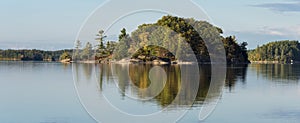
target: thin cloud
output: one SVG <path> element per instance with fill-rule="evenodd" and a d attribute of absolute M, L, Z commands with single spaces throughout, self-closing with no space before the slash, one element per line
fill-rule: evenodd
<path fill-rule="evenodd" d="M 272 27 L 266 26 L 256 30 L 238 31 L 227 31 L 226 35 L 234 35 L 236 36 L 238 41 L 241 42 L 245 41 L 249 43 L 248 47 L 249 49 L 253 49 L 257 47 L 259 45 L 261 45 L 271 41 L 290 40 L 300 40 L 300 25 L 293 25 L 295 26 L 281 27 Z"/>
<path fill-rule="evenodd" d="M 300 25 L 296 25 L 292 27 L 283 27 L 277 28 L 265 27 L 259 32 L 262 33 L 275 36 L 283 36 L 293 38 L 298 38 L 299 40 L 300 36 Z"/>
<path fill-rule="evenodd" d="M 269 9 L 273 11 L 284 12 L 300 12 L 300 0 L 294 0 L 294 2 L 284 3 L 269 3 L 254 5 L 252 5 L 250 6 L 263 8 Z"/>
<path fill-rule="evenodd" d="M 257 31 L 251 30 L 247 30 L 249 31 L 231 31 L 227 33 L 230 35 L 235 35 L 237 38 L 238 42 L 248 42 L 248 48 L 250 49 L 254 49 L 259 45 L 265 44 L 271 41 L 288 40 L 297 40 L 294 38 L 282 35 L 277 35 L 271 34 L 262 30 L 255 30 Z"/>

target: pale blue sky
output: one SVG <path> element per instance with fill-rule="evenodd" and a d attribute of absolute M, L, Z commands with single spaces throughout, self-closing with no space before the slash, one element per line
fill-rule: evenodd
<path fill-rule="evenodd" d="M 92 11 L 105 1 L 103 0 L 2 0 L 0 3 L 0 48 L 30 48 L 47 49 L 51 50 L 63 48 L 73 48 L 73 43 L 80 28 L 85 19 L 89 16 Z M 239 42 L 246 41 L 249 43 L 249 48 L 254 48 L 258 45 L 261 45 L 270 41 L 287 39 L 294 40 L 300 39 L 300 0 L 231 0 L 227 1 L 221 0 L 195 0 L 193 1 L 201 6 L 211 18 L 215 25 L 219 26 L 225 31 L 225 35 L 236 35 Z M 130 7 L 131 3 L 127 5 Z"/>

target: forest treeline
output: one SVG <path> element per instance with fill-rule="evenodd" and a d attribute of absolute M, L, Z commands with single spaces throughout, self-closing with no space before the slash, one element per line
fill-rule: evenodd
<path fill-rule="evenodd" d="M 71 53 L 72 55 L 73 50 L 69 49 L 54 51 L 48 51 L 32 49 L 32 50 L 27 49 L 19 50 L 7 49 L 9 50 L 1 50 L 0 48 L 0 60 L 14 60 L 31 61 L 58 61 L 63 58 L 60 58 L 64 53 L 70 55 L 68 56 L 69 58 Z"/>
<path fill-rule="evenodd" d="M 259 46 L 254 50 L 250 50 L 248 53 L 250 62 L 251 61 L 264 61 L 268 62 L 268 61 L 272 62 L 283 63 L 288 63 L 299 62 L 300 60 L 300 45 L 298 41 L 292 41 L 287 40 L 283 41 L 279 41 L 271 42 L 267 44 L 260 46 Z"/>

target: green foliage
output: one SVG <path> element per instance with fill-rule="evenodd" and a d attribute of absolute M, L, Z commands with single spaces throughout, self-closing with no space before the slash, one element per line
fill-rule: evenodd
<path fill-rule="evenodd" d="M 32 61 L 30 60 L 35 61 L 43 61 L 43 57 L 40 51 L 36 50 L 32 50 L 32 52 L 31 52 L 26 55 L 21 55 L 21 60 L 26 61 Z"/>
<path fill-rule="evenodd" d="M 77 40 L 75 46 L 75 50 L 74 48 L 75 51 L 73 55 L 73 60 L 77 60 L 81 59 L 81 55 L 79 54 L 81 54 L 81 50 L 82 44 L 80 40 Z"/>
<path fill-rule="evenodd" d="M 119 41 L 116 46 L 113 57 L 115 59 L 120 60 L 124 58 L 127 58 L 129 54 L 128 53 L 128 52 L 130 45 L 131 40 L 128 34 L 127 33 L 125 28 L 124 28 L 121 30 L 121 34 L 119 36 Z"/>
<path fill-rule="evenodd" d="M 249 63 L 247 52 L 247 48 L 245 47 L 249 44 L 245 42 L 244 42 L 239 45 L 237 42 L 235 37 L 234 36 L 230 36 L 228 37 L 227 37 L 222 40 L 223 42 L 226 53 L 227 63 Z"/>
<path fill-rule="evenodd" d="M 124 37 L 128 36 L 125 28 L 124 27 L 121 31 L 121 34 L 119 36 L 119 41 L 123 39 Z"/>
<path fill-rule="evenodd" d="M 184 58 L 185 58 L 189 55 L 195 54 L 198 59 L 200 62 L 203 61 L 205 62 L 210 61 L 208 53 L 208 51 L 203 40 L 196 28 L 201 28 L 198 25 L 197 27 L 197 23 L 205 23 L 202 21 L 194 21 L 196 20 L 189 18 L 190 19 L 186 19 L 178 17 L 169 16 L 165 16 L 157 22 L 156 25 L 162 26 L 166 26 L 177 34 L 177 37 L 181 37 L 185 40 L 177 40 L 178 41 L 174 44 L 181 46 L 179 44 L 183 45 L 183 41 L 187 42 L 190 46 L 186 46 L 185 48 L 176 47 L 179 49 L 172 49 L 170 50 L 175 50 L 175 52 L 179 53 L 183 50 L 182 49 L 188 48 L 186 47 L 191 47 L 193 51 L 193 53 L 189 53 L 185 54 L 187 56 L 180 56 Z M 211 26 L 207 28 L 204 28 L 210 30 L 210 28 L 216 28 L 212 26 Z M 184 60 L 189 60 L 187 59 L 181 59 Z M 172 40 L 175 41 L 177 41 L 176 40 Z M 181 51 L 177 51 L 180 50 L 181 50 Z M 184 54 L 179 54 L 182 55 Z"/>
<path fill-rule="evenodd" d="M 73 50 L 65 50 L 51 51 L 35 50 L 37 49 L 29 50 L 17 50 L 10 49 L 6 50 L 0 50 L 0 59 L 3 60 L 15 60 L 32 61 L 58 61 L 61 54 L 65 53 L 63 52 L 69 52 L 67 53 L 71 54 Z"/>
<path fill-rule="evenodd" d="M 276 61 L 282 63 L 289 63 L 293 61 L 300 61 L 300 56 L 299 58 L 300 52 L 300 45 L 298 41 L 291 41 L 285 40 L 287 41 L 278 41 L 269 43 L 260 47 L 259 46 L 254 50 L 252 50 L 248 52 L 250 62 L 251 61 Z"/>
<path fill-rule="evenodd" d="M 106 52 L 109 56 L 112 55 L 116 47 L 116 42 L 112 41 L 108 41 L 106 45 Z"/>
<path fill-rule="evenodd" d="M 209 54 L 206 46 L 214 46 L 215 50 L 223 48 L 222 46 L 216 46 L 217 42 L 223 41 L 227 55 L 229 55 L 227 58 L 228 63 L 248 63 L 247 46 L 245 42 L 239 45 L 234 37 L 223 38 L 221 35 L 223 32 L 221 28 L 216 27 L 205 21 L 198 21 L 191 18 L 183 18 L 171 16 L 165 16 L 153 24 L 144 24 L 137 27 L 139 28 L 131 33 L 130 39 L 123 41 L 120 39 L 127 39 L 128 35 L 125 29 L 122 30 L 119 37 L 120 41 L 119 41 L 117 49 L 119 50 L 116 54 L 122 54 L 122 52 L 125 56 L 127 52 L 134 54 L 133 58 L 137 58 L 138 56 L 155 57 L 160 57 L 167 58 L 168 54 L 175 55 L 177 60 L 188 61 L 191 59 L 187 59 L 192 55 L 196 55 L 198 62 L 209 62 L 211 56 L 216 56 L 219 54 Z M 192 50 L 192 52 L 188 52 L 187 48 Z M 170 52 L 164 52 L 164 48 Z M 152 45 L 162 47 L 152 47 Z"/>
<path fill-rule="evenodd" d="M 81 57 L 82 59 L 87 60 L 88 60 L 92 57 L 93 53 L 92 44 L 89 42 L 87 42 L 85 47 L 82 52 Z"/>
<path fill-rule="evenodd" d="M 102 30 L 100 30 L 96 36 L 97 36 L 96 40 L 98 43 L 96 51 L 96 56 L 99 57 L 103 57 L 107 55 L 106 50 L 104 43 L 104 40 L 107 36 L 104 35 L 104 31 Z"/>
<path fill-rule="evenodd" d="M 73 57 L 67 52 L 64 52 L 60 57 L 59 59 L 61 60 L 70 59 Z"/>

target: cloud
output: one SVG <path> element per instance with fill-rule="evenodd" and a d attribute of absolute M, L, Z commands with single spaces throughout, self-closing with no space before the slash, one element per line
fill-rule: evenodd
<path fill-rule="evenodd" d="M 276 29 L 268 29 L 261 31 L 265 34 L 277 36 L 285 36 L 286 34 Z"/>
<path fill-rule="evenodd" d="M 266 8 L 272 10 L 272 11 L 285 12 L 300 12 L 300 0 L 293 0 L 293 2 L 281 3 L 268 3 L 255 5 L 251 5 L 251 6 L 256 7 Z"/>
<path fill-rule="evenodd" d="M 278 28 L 270 27 L 263 27 L 260 31 L 260 33 L 276 36 L 282 36 L 286 37 L 295 38 L 299 39 L 300 37 L 300 25 L 294 25 L 296 26 L 282 27 L 276 27 Z"/>
<path fill-rule="evenodd" d="M 257 47 L 259 45 L 265 44 L 272 41 L 289 40 L 300 40 L 300 25 L 293 25 L 295 26 L 283 27 L 270 27 L 266 26 L 256 30 L 252 30 L 236 31 L 227 31 L 225 35 L 227 36 L 231 35 L 235 35 L 236 36 L 238 41 L 240 42 L 244 42 L 244 41 L 248 42 L 249 45 L 248 46 L 249 49 L 253 49 Z"/>

